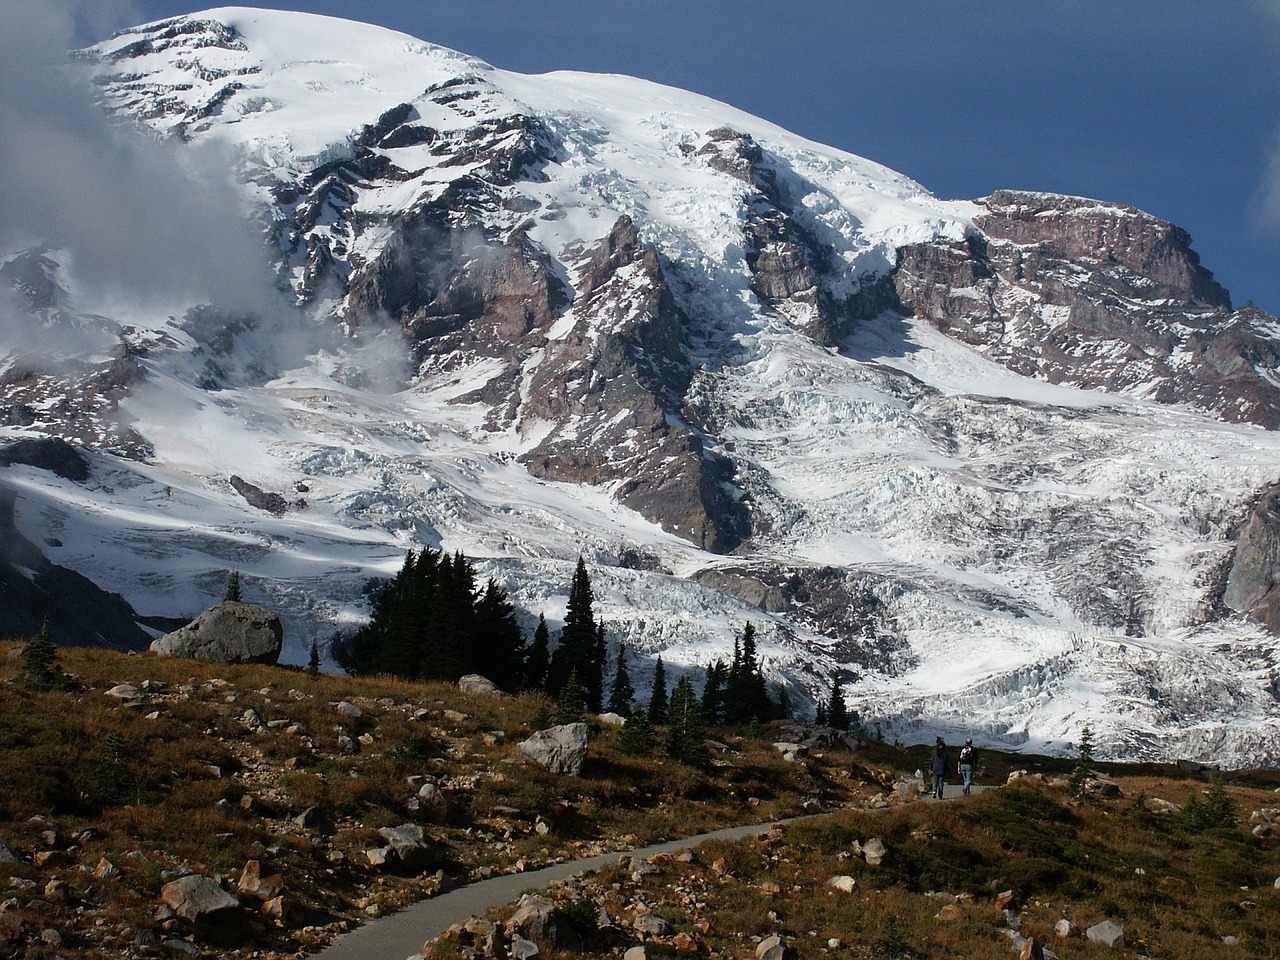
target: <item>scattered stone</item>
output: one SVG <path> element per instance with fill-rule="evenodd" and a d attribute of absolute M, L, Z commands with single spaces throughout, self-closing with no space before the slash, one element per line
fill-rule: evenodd
<path fill-rule="evenodd" d="M 136 701 L 140 699 L 141 695 L 137 687 L 129 683 L 121 683 L 107 690 L 104 695 L 124 701 Z"/>
<path fill-rule="evenodd" d="M 161 943 L 161 947 L 166 953 L 177 956 L 184 956 L 195 957 L 199 955 L 200 951 L 198 947 L 188 941 L 176 938 L 170 938 L 165 940 Z"/>
<path fill-rule="evenodd" d="M 965 918 L 966 914 L 964 910 L 956 904 L 951 903 L 943 906 L 935 917 L 940 920 L 950 922 L 961 920 Z"/>
<path fill-rule="evenodd" d="M 363 717 L 364 713 L 362 709 L 354 704 L 347 701 L 340 701 L 334 704 L 335 709 L 338 714 L 349 719 L 359 719 Z"/>
<path fill-rule="evenodd" d="M 414 874 L 439 866 L 443 859 L 443 854 L 439 847 L 426 838 L 422 827 L 417 824 L 407 823 L 396 827 L 384 827 L 377 832 L 388 841 L 390 850 L 394 855 L 394 863 L 388 863 Z"/>
<path fill-rule="evenodd" d="M 633 928 L 641 935 L 657 938 L 666 937 L 670 931 L 670 925 L 662 918 L 652 914 L 641 914 L 634 919 Z"/>
<path fill-rule="evenodd" d="M 519 936 L 513 937 L 507 951 L 511 960 L 537 960 L 540 956 L 540 949 L 537 944 L 532 941 Z"/>
<path fill-rule="evenodd" d="M 178 916 L 193 922 L 239 909 L 239 902 L 211 878 L 201 875 L 193 874 L 166 884 L 161 891 L 161 901 Z"/>
<path fill-rule="evenodd" d="M 95 879 L 113 879 L 120 876 L 120 870 L 105 858 L 101 858 L 99 862 L 92 872 L 91 876 Z"/>
<path fill-rule="evenodd" d="M 865 860 L 869 865 L 878 866 L 882 864 L 888 856 L 889 851 L 881 838 L 873 837 L 862 845 L 861 851 Z"/>
<path fill-rule="evenodd" d="M 1003 910 L 1010 908 L 1014 901 L 1015 897 L 1013 890 L 1007 890 L 998 894 L 994 899 L 994 905 L 996 909 Z"/>
<path fill-rule="evenodd" d="M 579 776 L 586 760 L 589 737 L 589 729 L 585 723 L 570 723 L 535 732 L 529 739 L 519 743 L 516 749 L 553 773 Z"/>
<path fill-rule="evenodd" d="M 1095 798 L 1104 799 L 1114 799 L 1120 797 L 1122 792 L 1118 784 L 1101 778 L 1087 778 L 1084 782 L 1084 791 Z"/>
<path fill-rule="evenodd" d="M 304 911 L 302 906 L 298 901 L 287 895 L 280 894 L 262 903 L 261 912 L 263 916 L 283 926 L 292 927 L 300 923 L 304 916 Z"/>
<path fill-rule="evenodd" d="M 310 807 L 294 818 L 293 823 L 303 829 L 325 835 L 332 833 L 332 825 L 328 817 L 317 807 Z"/>
<path fill-rule="evenodd" d="M 772 745 L 778 751 L 783 754 L 783 759 L 793 763 L 798 762 L 802 754 L 807 751 L 803 744 L 790 742 L 777 742 Z"/>
<path fill-rule="evenodd" d="M 509 694 L 502 690 L 494 683 L 486 677 L 476 674 L 469 674 L 461 677 L 458 681 L 458 688 L 463 694 L 486 696 L 501 698 L 509 698 Z"/>
<path fill-rule="evenodd" d="M 518 902 L 514 912 L 504 925 L 507 935 L 514 940 L 516 934 L 532 940 L 536 940 L 551 944 L 560 949 L 576 950 L 581 948 L 582 938 L 569 923 L 562 921 L 553 903 L 535 894 L 524 894 Z"/>
<path fill-rule="evenodd" d="M 1030 938 L 1023 941 L 1019 953 L 1019 960 L 1045 960 L 1045 955 L 1044 948 L 1034 938 Z"/>
<path fill-rule="evenodd" d="M 40 940 L 45 944 L 56 948 L 62 945 L 63 941 L 62 935 L 58 930 L 51 928 L 44 928 L 40 934 Z"/>
<path fill-rule="evenodd" d="M 1106 920 L 1087 928 L 1086 937 L 1091 941 L 1098 942 L 1112 948 L 1124 947 L 1125 943 L 1123 928 L 1110 920 Z"/>
<path fill-rule="evenodd" d="M 778 935 L 771 935 L 763 939 L 756 947 L 755 954 L 757 960 L 797 960 L 798 955 L 795 949 L 787 943 Z"/>
<path fill-rule="evenodd" d="M 283 893 L 285 886 L 282 875 L 278 873 L 271 873 L 264 876 L 261 861 L 256 859 L 251 859 L 246 862 L 237 884 L 237 891 L 241 894 L 250 896 L 260 901 L 269 901 Z"/>
<path fill-rule="evenodd" d="M 0 913 L 0 942 L 13 942 L 21 940 L 25 931 L 25 922 L 22 917 L 15 912 L 5 910 Z"/>
<path fill-rule="evenodd" d="M 0 843 L 0 863 L 19 863 L 23 861 L 4 843 Z"/>
<path fill-rule="evenodd" d="M 150 648 L 154 653 L 224 663 L 277 663 L 283 644 L 283 628 L 279 616 L 265 607 L 233 601 L 225 601 L 205 611 L 189 624 L 154 641 Z"/>
<path fill-rule="evenodd" d="M 623 956 L 623 960 L 648 960 L 648 952 L 645 946 L 641 945 L 637 945 L 628 949 Z"/>
<path fill-rule="evenodd" d="M 1157 797 L 1147 798 L 1144 805 L 1147 810 L 1158 815 L 1174 815 L 1180 813 L 1182 808 L 1179 804 Z"/>
<path fill-rule="evenodd" d="M 852 893 L 856 887 L 856 880 L 852 876 L 844 875 L 834 877 L 829 881 L 829 885 L 837 890 L 847 893 Z"/>
<path fill-rule="evenodd" d="M 1081 934 L 1080 929 L 1072 922 L 1064 918 L 1059 920 L 1055 926 L 1055 932 L 1057 937 L 1063 939 L 1078 938 Z"/>

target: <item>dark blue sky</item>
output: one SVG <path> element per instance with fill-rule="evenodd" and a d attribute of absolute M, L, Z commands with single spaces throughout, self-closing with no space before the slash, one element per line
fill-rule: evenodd
<path fill-rule="evenodd" d="M 573 69 L 634 75 L 710 95 L 814 139 L 884 163 L 946 198 L 979 197 L 1001 187 L 1048 190 L 1131 204 L 1188 229 L 1203 262 L 1231 292 L 1237 306 L 1249 300 L 1280 314 L 1280 12 L 1274 0 L 789 0 L 429 0 L 306 0 L 263 4 L 379 23 L 523 73 Z M 132 0 L 130 15 L 141 21 L 192 11 L 192 5 L 164 0 Z"/>

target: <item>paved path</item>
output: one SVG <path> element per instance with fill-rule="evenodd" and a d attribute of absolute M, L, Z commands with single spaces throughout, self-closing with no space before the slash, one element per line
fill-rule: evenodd
<path fill-rule="evenodd" d="M 454 924 L 493 907 L 512 902 L 528 890 L 541 888 L 584 872 L 616 863 L 621 855 L 643 858 L 693 847 L 708 840 L 737 839 L 767 830 L 773 823 L 792 823 L 806 816 L 728 828 L 630 851 L 618 851 L 516 874 L 505 874 L 454 889 L 363 925 L 343 935 L 327 948 L 313 955 L 313 960 L 402 960 L 419 957 L 423 943 L 437 937 Z M 945 784 L 944 800 L 962 797 L 960 784 Z M 974 784 L 974 793 L 981 792 L 991 788 Z M 838 811 L 829 810 L 811 816 L 824 816 Z M 918 803 L 936 802 L 923 796 Z"/>
<path fill-rule="evenodd" d="M 740 838 L 766 830 L 774 823 L 786 823 L 794 820 L 774 820 L 759 824 L 731 827 L 675 841 L 670 841 L 631 851 L 613 852 L 516 874 L 506 874 L 464 886 L 419 902 L 403 910 L 365 924 L 343 935 L 331 945 L 313 956 L 315 960 L 404 960 L 408 957 L 419 957 L 424 942 L 438 936 L 455 923 L 493 907 L 513 902 L 525 891 L 542 888 L 553 882 L 566 879 L 589 870 L 617 863 L 620 855 L 642 858 L 692 847 L 707 840 Z"/>

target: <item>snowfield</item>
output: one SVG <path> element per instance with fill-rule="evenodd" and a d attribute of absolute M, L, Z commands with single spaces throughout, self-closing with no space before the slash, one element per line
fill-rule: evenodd
<path fill-rule="evenodd" d="M 225 389 L 202 388 L 200 349 L 166 317 L 118 306 L 110 316 L 140 339 L 173 341 L 142 359 L 148 376 L 120 405 L 121 418 L 154 448 L 146 462 L 92 454 L 93 478 L 79 485 L 25 466 L 0 471 L 17 493 L 16 524 L 55 561 L 122 595 L 143 615 L 192 616 L 221 597 L 229 570 L 241 570 L 246 596 L 281 611 L 289 663 L 367 617 L 370 580 L 395 574 L 409 548 L 460 550 L 506 587 L 530 631 L 541 612 L 558 627 L 577 556 L 585 556 L 611 644 L 625 644 L 641 691 L 659 653 L 671 679 L 727 655 L 746 621 L 756 624 L 765 670 L 805 713 L 839 675 L 862 726 L 887 738 L 918 742 L 940 735 L 1025 751 L 1068 753 L 1087 723 L 1102 759 L 1200 759 L 1230 766 L 1280 762 L 1277 641 L 1256 623 L 1210 616 L 1209 597 L 1247 504 L 1278 475 L 1280 436 L 1130 395 L 1103 395 L 1024 379 L 926 325 L 884 314 L 832 348 L 795 333 L 805 318 L 760 308 L 743 261 L 741 183 L 690 155 L 719 126 L 749 134 L 774 161 L 780 181 L 840 263 L 848 292 L 892 265 L 899 245 L 941 236 L 959 240 L 971 226 L 973 204 L 941 201 L 902 175 L 693 94 L 627 77 L 558 73 L 526 77 L 385 29 L 308 15 L 227 7 L 187 18 L 226 25 L 228 44 L 175 52 L 166 45 L 114 62 L 144 34 L 125 34 L 96 48 L 98 73 L 134 76 L 102 87 L 110 110 L 130 117 L 163 100 L 143 121 L 163 136 L 181 131 L 189 150 L 234 148 L 249 199 L 269 226 L 279 215 L 272 188 L 347 155 L 362 128 L 402 101 L 415 104 L 422 124 L 443 131 L 518 112 L 539 118 L 555 140 L 555 160 L 515 188 L 558 216 L 532 218 L 527 233 L 571 280 L 580 254 L 626 213 L 671 266 L 698 348 L 694 394 L 719 430 L 709 443 L 734 463 L 758 532 L 741 555 L 714 556 L 619 505 L 611 489 L 537 480 L 516 460 L 550 429 L 530 422 L 494 431 L 482 403 L 462 403 L 498 372 L 475 357 L 415 372 L 396 339 L 328 335 L 338 299 L 319 299 L 307 323 L 267 323 L 235 344 L 237 357 L 275 358 L 266 379 L 230 368 Z M 387 243 L 386 216 L 434 197 L 462 173 L 419 144 L 382 151 L 408 178 L 353 187 L 354 200 L 319 217 L 315 230 L 343 243 L 353 263 L 372 261 Z M 831 582 L 866 601 L 868 632 L 854 635 L 823 624 L 794 596 L 765 610 L 716 587 L 709 573 L 774 575 L 831 570 Z M 280 517 L 251 508 L 229 483 L 233 474 L 291 501 Z M 424 99 L 424 91 L 463 78 L 465 112 Z M 231 80 L 239 86 L 206 115 L 191 119 Z M 303 261 L 282 248 L 286 277 L 297 282 Z M 0 428 L 0 442 L 36 432 L 39 425 Z M 526 218 L 514 213 L 494 229 L 513 230 Z"/>

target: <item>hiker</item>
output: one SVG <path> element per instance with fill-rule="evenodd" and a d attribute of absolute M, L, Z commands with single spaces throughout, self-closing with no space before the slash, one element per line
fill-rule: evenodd
<path fill-rule="evenodd" d="M 936 741 L 936 747 L 931 759 L 932 787 L 932 796 L 940 800 L 943 796 L 944 784 L 944 778 L 948 765 L 948 758 L 945 744 L 942 738 L 938 737 Z"/>
<path fill-rule="evenodd" d="M 962 781 L 962 790 L 965 795 L 970 795 L 974 772 L 977 764 L 977 750 L 973 747 L 971 738 L 966 738 L 964 746 L 959 750 L 957 769 Z"/>

